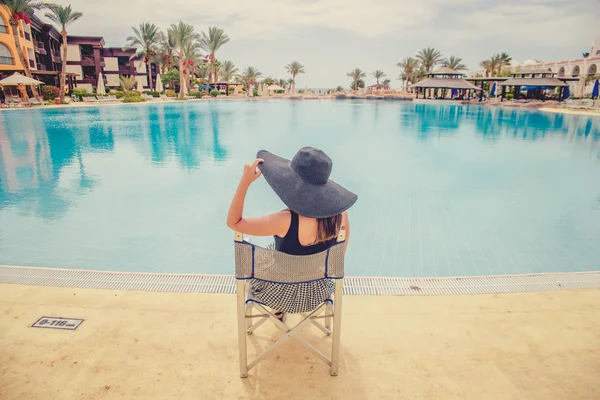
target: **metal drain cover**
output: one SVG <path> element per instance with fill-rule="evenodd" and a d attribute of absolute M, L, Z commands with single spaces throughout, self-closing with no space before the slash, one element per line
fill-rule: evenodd
<path fill-rule="evenodd" d="M 31 327 L 38 328 L 44 328 L 64 330 L 76 330 L 81 324 L 85 319 L 68 318 L 56 317 L 51 317 L 43 316 L 38 319 Z"/>

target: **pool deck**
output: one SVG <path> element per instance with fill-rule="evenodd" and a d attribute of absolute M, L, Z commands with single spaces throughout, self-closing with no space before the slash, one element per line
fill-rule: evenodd
<path fill-rule="evenodd" d="M 250 372 L 248 380 L 238 378 L 235 297 L 227 294 L 177 293 L 61 288 L 0 283 L 0 399 L 198 399 L 334 399 L 459 399 L 598 400 L 600 390 L 600 290 L 531 293 L 447 296 L 345 296 L 342 337 L 340 376 L 330 377 L 326 366 L 294 342 L 288 342 Z M 30 328 L 41 315 L 84 318 L 85 322 L 75 331 Z M 253 336 L 253 340 L 272 340 L 279 332 L 269 323 Z M 318 331 L 309 330 L 306 336 L 311 341 L 324 340 Z"/>

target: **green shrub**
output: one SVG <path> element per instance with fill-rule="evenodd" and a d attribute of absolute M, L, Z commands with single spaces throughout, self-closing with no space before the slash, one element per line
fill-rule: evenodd
<path fill-rule="evenodd" d="M 230 86 L 232 87 L 229 87 L 229 92 L 231 93 L 235 91 L 235 87 L 234 86 Z"/>
<path fill-rule="evenodd" d="M 143 93 L 146 94 L 150 95 L 156 98 L 160 97 L 160 93 L 156 91 L 144 90 Z"/>
<path fill-rule="evenodd" d="M 513 93 L 507 93 L 505 96 L 506 99 L 509 100 L 513 100 L 514 96 Z"/>
<path fill-rule="evenodd" d="M 120 99 L 124 97 L 124 95 L 125 95 L 123 91 L 118 90 L 113 94 L 118 98 L 116 99 Z"/>
<path fill-rule="evenodd" d="M 188 96 L 191 97 L 198 98 L 198 99 L 203 97 L 205 94 L 204 92 L 196 91 L 191 91 L 193 92 L 189 92 Z"/>
<path fill-rule="evenodd" d="M 172 90 L 168 90 L 164 93 L 169 97 L 173 97 L 177 94 Z"/>
<path fill-rule="evenodd" d="M 220 93 L 220 91 L 216 89 L 212 89 L 214 90 L 210 91 L 210 95 L 213 97 L 217 97 Z"/>
<path fill-rule="evenodd" d="M 138 94 L 134 94 L 133 92 L 128 95 L 124 96 L 122 99 L 123 103 L 135 103 L 147 101 Z"/>
<path fill-rule="evenodd" d="M 58 87 L 54 86 L 47 85 L 42 87 L 42 91 L 43 99 L 46 100 L 53 100 L 60 96 L 59 95 L 60 92 Z"/>
<path fill-rule="evenodd" d="M 254 97 L 258 96 L 258 89 L 253 89 L 253 95 Z"/>
<path fill-rule="evenodd" d="M 81 100 L 82 97 L 86 97 L 90 96 L 86 89 L 82 88 L 74 88 L 71 92 L 75 95 Z"/>

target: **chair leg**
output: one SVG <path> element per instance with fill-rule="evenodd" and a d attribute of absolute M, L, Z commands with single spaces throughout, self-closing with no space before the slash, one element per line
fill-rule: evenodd
<path fill-rule="evenodd" d="M 246 331 L 248 335 L 252 334 L 253 332 L 249 329 L 252 327 L 253 323 L 253 322 L 252 318 L 246 318 Z M 245 315 L 251 315 L 253 306 L 253 304 L 250 300 L 250 302 L 246 303 L 245 310 Z"/>
<path fill-rule="evenodd" d="M 333 328 L 332 351 L 330 374 L 333 376 L 338 376 L 339 355 L 342 311 L 342 301 L 343 279 L 339 279 L 335 281 L 334 307 L 333 308 L 334 313 L 333 320 Z"/>
<path fill-rule="evenodd" d="M 331 319 L 330 314 L 331 316 L 333 312 L 333 308 L 330 302 L 328 300 L 326 307 L 325 313 L 328 315 L 325 319 L 325 328 L 330 332 L 326 334 L 329 336 L 331 333 Z"/>
<path fill-rule="evenodd" d="M 237 280 L 236 283 L 238 330 L 238 332 L 240 372 L 240 376 L 245 379 L 248 375 L 247 354 L 246 331 L 246 315 L 244 281 L 242 280 Z"/>

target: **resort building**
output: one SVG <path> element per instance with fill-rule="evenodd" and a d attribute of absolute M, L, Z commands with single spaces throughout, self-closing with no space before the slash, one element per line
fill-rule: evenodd
<path fill-rule="evenodd" d="M 142 59 L 135 57 L 136 50 L 132 48 L 104 48 L 105 43 L 103 37 L 85 36 L 68 36 L 67 65 L 67 71 L 77 75 L 77 86 L 92 92 L 97 86 L 100 73 L 103 73 L 104 82 L 107 87 L 120 87 L 119 75 L 126 75 L 135 76 L 138 83 L 145 88 L 149 88 L 146 64 Z M 155 83 L 157 71 L 156 65 L 153 65 L 151 77 Z"/>
<path fill-rule="evenodd" d="M 416 91 L 415 103 L 430 103 L 437 100 L 445 102 L 454 100 L 459 101 L 473 97 L 481 89 L 465 80 L 463 74 L 447 67 L 442 67 L 435 71 L 428 73 L 426 78 L 411 86 L 412 89 Z"/>
<path fill-rule="evenodd" d="M 533 60 L 527 60 L 521 64 L 513 60 L 509 68 L 512 73 L 517 76 L 524 74 L 529 75 L 532 71 L 538 74 L 541 72 L 551 72 L 553 77 L 559 78 L 577 78 L 575 79 L 566 79 L 570 87 L 570 94 L 577 97 L 589 96 L 593 90 L 594 80 L 590 78 L 595 76 L 600 78 L 600 35 L 595 40 L 587 57 L 581 57 L 568 60 L 542 62 Z M 485 76 L 485 70 L 473 71 L 472 77 Z"/>
<path fill-rule="evenodd" d="M 23 73 L 24 69 L 17 53 L 17 46 L 21 46 L 28 59 L 33 77 L 50 85 L 58 86 L 62 64 L 62 57 L 61 50 L 62 38 L 60 32 L 53 26 L 32 15 L 30 24 L 19 21 L 19 44 L 15 43 L 12 28 L 9 23 L 10 14 L 6 6 L 0 5 L 0 79 L 16 72 Z M 70 91 L 75 87 L 81 87 L 91 92 L 96 88 L 101 72 L 107 87 L 119 87 L 119 75 L 133 75 L 142 87 L 148 88 L 148 72 L 143 59 L 135 58 L 136 50 L 131 48 L 106 48 L 103 37 L 87 36 L 68 36 L 67 61 L 67 85 Z M 154 83 L 158 72 L 157 66 L 153 64 L 150 76 Z"/>
<path fill-rule="evenodd" d="M 34 44 L 32 39 L 31 26 L 21 21 L 18 22 L 18 28 L 19 43 L 15 43 L 13 32 L 13 28 L 9 23 L 11 16 L 8 9 L 5 5 L 0 5 L 0 73 L 3 75 L 11 74 L 15 72 L 23 72 L 24 68 L 19 57 L 17 50 L 17 46 L 21 47 L 29 63 L 29 67 L 33 70 L 37 69 L 34 50 Z"/>

